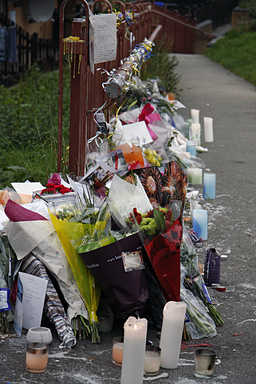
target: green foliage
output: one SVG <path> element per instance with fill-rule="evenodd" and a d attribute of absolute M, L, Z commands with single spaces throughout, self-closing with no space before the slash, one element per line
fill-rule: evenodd
<path fill-rule="evenodd" d="M 232 72 L 248 81 L 256 86 L 256 68 L 255 64 L 256 50 L 256 46 L 255 42 L 256 36 L 256 32 L 250 31 L 246 32 L 236 31 L 238 30 L 233 30 L 226 34 L 224 38 L 220 39 L 217 43 L 207 49 L 206 54 L 209 58 L 219 63 Z"/>
<path fill-rule="evenodd" d="M 17 181 L 23 181 L 27 179 L 44 182 L 50 173 L 56 171 L 57 156 L 58 118 L 58 71 L 45 73 L 41 73 L 37 67 L 33 67 L 32 69 L 19 84 L 11 88 L 6 88 L 0 85 L 0 125 L 1 129 L 0 152 L 0 189 L 10 184 L 10 182 Z M 69 113 L 69 74 L 67 68 L 64 75 L 65 82 L 64 87 L 64 105 L 63 124 L 64 154 L 68 141 Z"/>
<path fill-rule="evenodd" d="M 239 7 L 247 9 L 249 11 L 249 15 L 253 18 L 256 18 L 256 4 L 255 0 L 241 0 L 239 3 Z"/>
<path fill-rule="evenodd" d="M 179 87 L 179 83 L 180 79 L 178 73 L 177 75 L 176 69 L 178 65 L 178 60 L 176 56 L 171 56 L 169 52 L 160 46 L 155 46 L 151 57 L 145 64 L 142 69 L 141 77 L 143 81 L 144 80 L 156 78 L 160 78 L 160 83 L 163 88 L 166 92 L 172 92 L 179 98 L 181 91 Z"/>

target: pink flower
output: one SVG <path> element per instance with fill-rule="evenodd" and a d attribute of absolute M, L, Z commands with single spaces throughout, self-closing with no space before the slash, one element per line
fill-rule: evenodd
<path fill-rule="evenodd" d="M 61 178 L 59 174 L 57 173 L 53 173 L 53 174 L 49 180 L 48 179 L 48 183 L 51 183 L 55 185 L 60 185 L 61 183 Z"/>

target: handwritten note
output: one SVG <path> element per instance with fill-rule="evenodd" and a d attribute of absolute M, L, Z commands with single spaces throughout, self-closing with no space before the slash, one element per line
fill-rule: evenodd
<path fill-rule="evenodd" d="M 21 327 L 21 317 L 22 319 L 22 328 L 28 329 L 34 327 L 40 327 L 42 315 L 46 292 L 48 281 L 44 279 L 27 273 L 19 272 L 19 277 L 22 288 L 22 295 L 19 295 L 16 302 L 15 315 L 16 320 L 15 323 L 19 325 L 19 330 Z"/>
<path fill-rule="evenodd" d="M 92 15 L 90 18 L 90 27 L 89 31 L 90 49 L 90 62 L 95 64 L 112 61 L 116 59 L 117 43 L 116 14 L 99 14 L 97 15 Z"/>

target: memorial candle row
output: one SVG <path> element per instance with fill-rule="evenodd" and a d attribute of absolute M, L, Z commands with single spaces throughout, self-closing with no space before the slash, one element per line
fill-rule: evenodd
<path fill-rule="evenodd" d="M 147 319 L 138 319 L 134 317 L 129 317 L 124 325 L 124 339 L 122 363 L 121 376 L 121 384 L 142 384 L 143 380 L 145 365 L 147 326 Z M 177 367 L 179 358 L 186 310 L 186 303 L 170 301 L 165 306 L 163 312 L 163 319 L 160 342 L 160 346 L 161 350 L 160 355 L 160 364 L 162 368 L 172 369 Z"/>

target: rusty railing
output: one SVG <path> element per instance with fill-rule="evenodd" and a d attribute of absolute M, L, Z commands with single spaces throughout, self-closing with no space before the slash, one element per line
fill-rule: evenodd
<path fill-rule="evenodd" d="M 107 101 L 107 96 L 101 84 L 106 81 L 106 77 L 103 73 L 114 68 L 119 69 L 122 59 L 127 58 L 135 45 L 150 37 L 153 31 L 161 24 L 161 32 L 153 36 L 157 43 L 161 40 L 169 49 L 171 41 L 172 52 L 192 53 L 195 36 L 198 31 L 194 24 L 186 18 L 175 13 L 155 6 L 148 2 L 123 4 L 120 0 L 115 0 L 111 3 L 107 0 L 96 0 L 92 6 L 92 11 L 102 3 L 110 13 L 113 7 L 117 7 L 126 18 L 126 11 L 131 11 L 134 16 L 129 31 L 133 34 L 128 36 L 125 23 L 121 23 L 118 28 L 117 39 L 117 54 L 116 59 L 110 62 L 95 65 L 94 75 L 90 70 L 89 59 L 89 29 L 87 20 L 91 11 L 86 1 L 80 0 L 85 8 L 85 20 L 74 19 L 72 23 L 72 36 L 76 36 L 79 41 L 72 45 L 71 80 L 70 117 L 69 148 L 69 172 L 77 176 L 84 176 L 84 171 L 88 138 L 95 135 L 97 129 L 94 119 L 94 112 Z M 64 45 L 73 44 L 68 42 L 64 43 L 64 13 L 65 7 L 69 0 L 64 0 L 60 7 L 59 70 L 59 90 L 58 157 L 58 171 L 61 171 L 62 157 L 62 125 L 63 103 L 63 63 Z"/>

